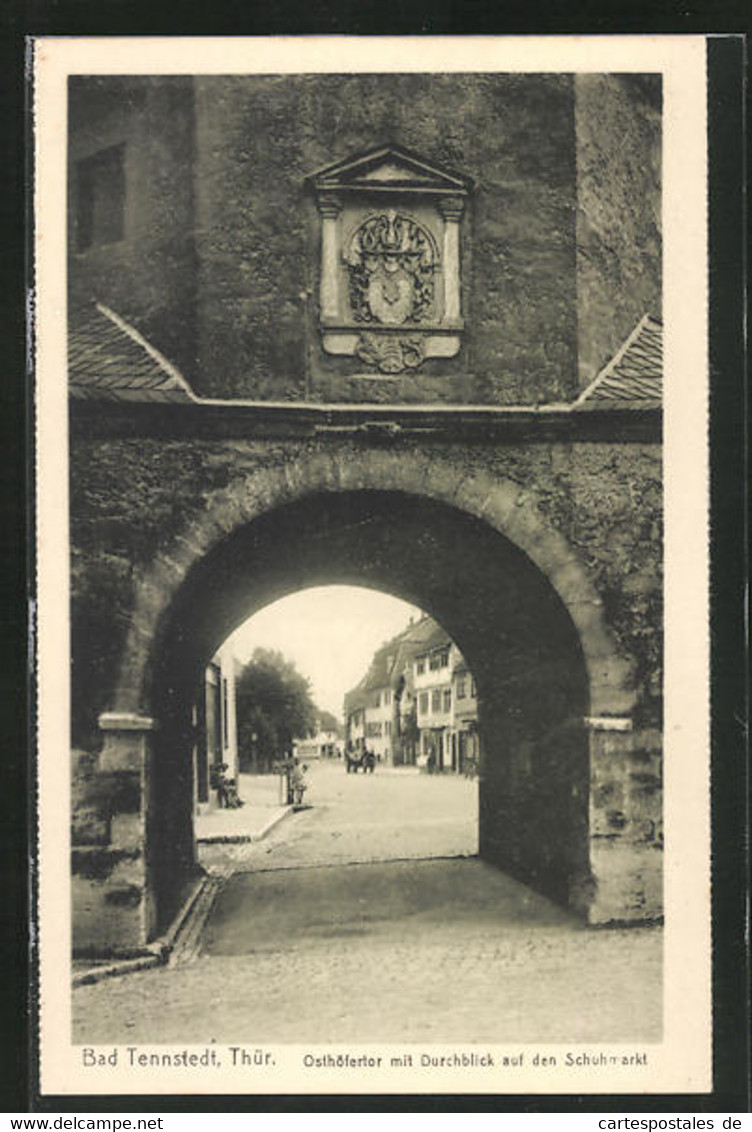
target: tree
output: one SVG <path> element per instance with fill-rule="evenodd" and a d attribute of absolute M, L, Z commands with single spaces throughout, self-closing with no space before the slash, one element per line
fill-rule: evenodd
<path fill-rule="evenodd" d="M 241 770 L 268 771 L 275 760 L 283 757 L 289 752 L 294 738 L 308 735 L 315 726 L 317 712 L 310 693 L 309 681 L 297 671 L 294 664 L 276 650 L 257 648 L 239 675 L 236 686 L 239 759 Z"/>
<path fill-rule="evenodd" d="M 341 723 L 334 714 L 325 709 L 323 709 L 318 712 L 320 730 L 326 732 L 334 732 L 339 736 L 342 730 Z"/>

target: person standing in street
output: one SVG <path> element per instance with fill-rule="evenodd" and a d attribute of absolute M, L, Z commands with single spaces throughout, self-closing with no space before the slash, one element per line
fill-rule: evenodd
<path fill-rule="evenodd" d="M 307 765 L 300 766 L 297 759 L 295 759 L 295 764 L 292 770 L 290 781 L 291 785 L 293 805 L 302 805 L 307 786 L 305 778 L 305 773 L 308 769 Z"/>

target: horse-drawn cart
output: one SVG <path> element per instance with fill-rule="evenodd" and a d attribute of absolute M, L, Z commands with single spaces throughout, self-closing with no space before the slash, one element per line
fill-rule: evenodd
<path fill-rule="evenodd" d="M 345 752 L 346 769 L 347 773 L 357 773 L 357 771 L 362 769 L 364 773 L 373 773 L 376 762 L 376 755 L 371 751 L 359 748 Z"/>

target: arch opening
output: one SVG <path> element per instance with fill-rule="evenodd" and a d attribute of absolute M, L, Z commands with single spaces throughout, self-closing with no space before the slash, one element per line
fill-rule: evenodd
<path fill-rule="evenodd" d="M 253 612 L 285 595 L 317 584 L 365 585 L 395 595 L 429 612 L 455 641 L 476 678 L 482 757 L 480 769 L 479 855 L 563 903 L 584 911 L 591 883 L 589 857 L 589 744 L 584 722 L 590 703 L 588 671 L 578 632 L 554 586 L 524 552 L 490 524 L 447 504 L 399 491 L 318 492 L 277 507 L 238 527 L 191 566 L 157 626 L 142 689 L 142 703 L 161 725 L 154 738 L 147 811 L 147 867 L 156 908 L 155 931 L 167 924 L 195 867 L 192 819 L 191 707 L 204 667 L 221 643 Z"/>

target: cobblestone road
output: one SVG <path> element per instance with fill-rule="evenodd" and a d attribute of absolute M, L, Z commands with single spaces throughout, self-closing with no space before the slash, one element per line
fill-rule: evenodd
<path fill-rule="evenodd" d="M 373 774 L 346 774 L 342 762 L 313 764 L 308 774 L 309 788 L 305 798 L 313 808 L 287 817 L 261 844 L 201 847 L 201 861 L 207 866 L 231 864 L 238 869 L 249 870 L 349 862 L 476 855 L 477 851 L 478 782 L 447 775 L 428 776 L 409 769 L 379 769 Z"/>
<path fill-rule="evenodd" d="M 589 931 L 557 906 L 469 855 L 475 851 L 477 785 L 463 780 L 383 773 L 347 776 L 340 767 L 320 767 L 311 774 L 311 809 L 289 817 L 261 844 L 208 847 L 203 858 L 212 868 L 235 870 L 221 892 L 205 933 L 201 955 L 189 966 L 153 970 L 77 989 L 74 995 L 75 1039 L 82 1042 L 457 1042 L 656 1041 L 661 1035 L 661 932 L 656 929 Z"/>

